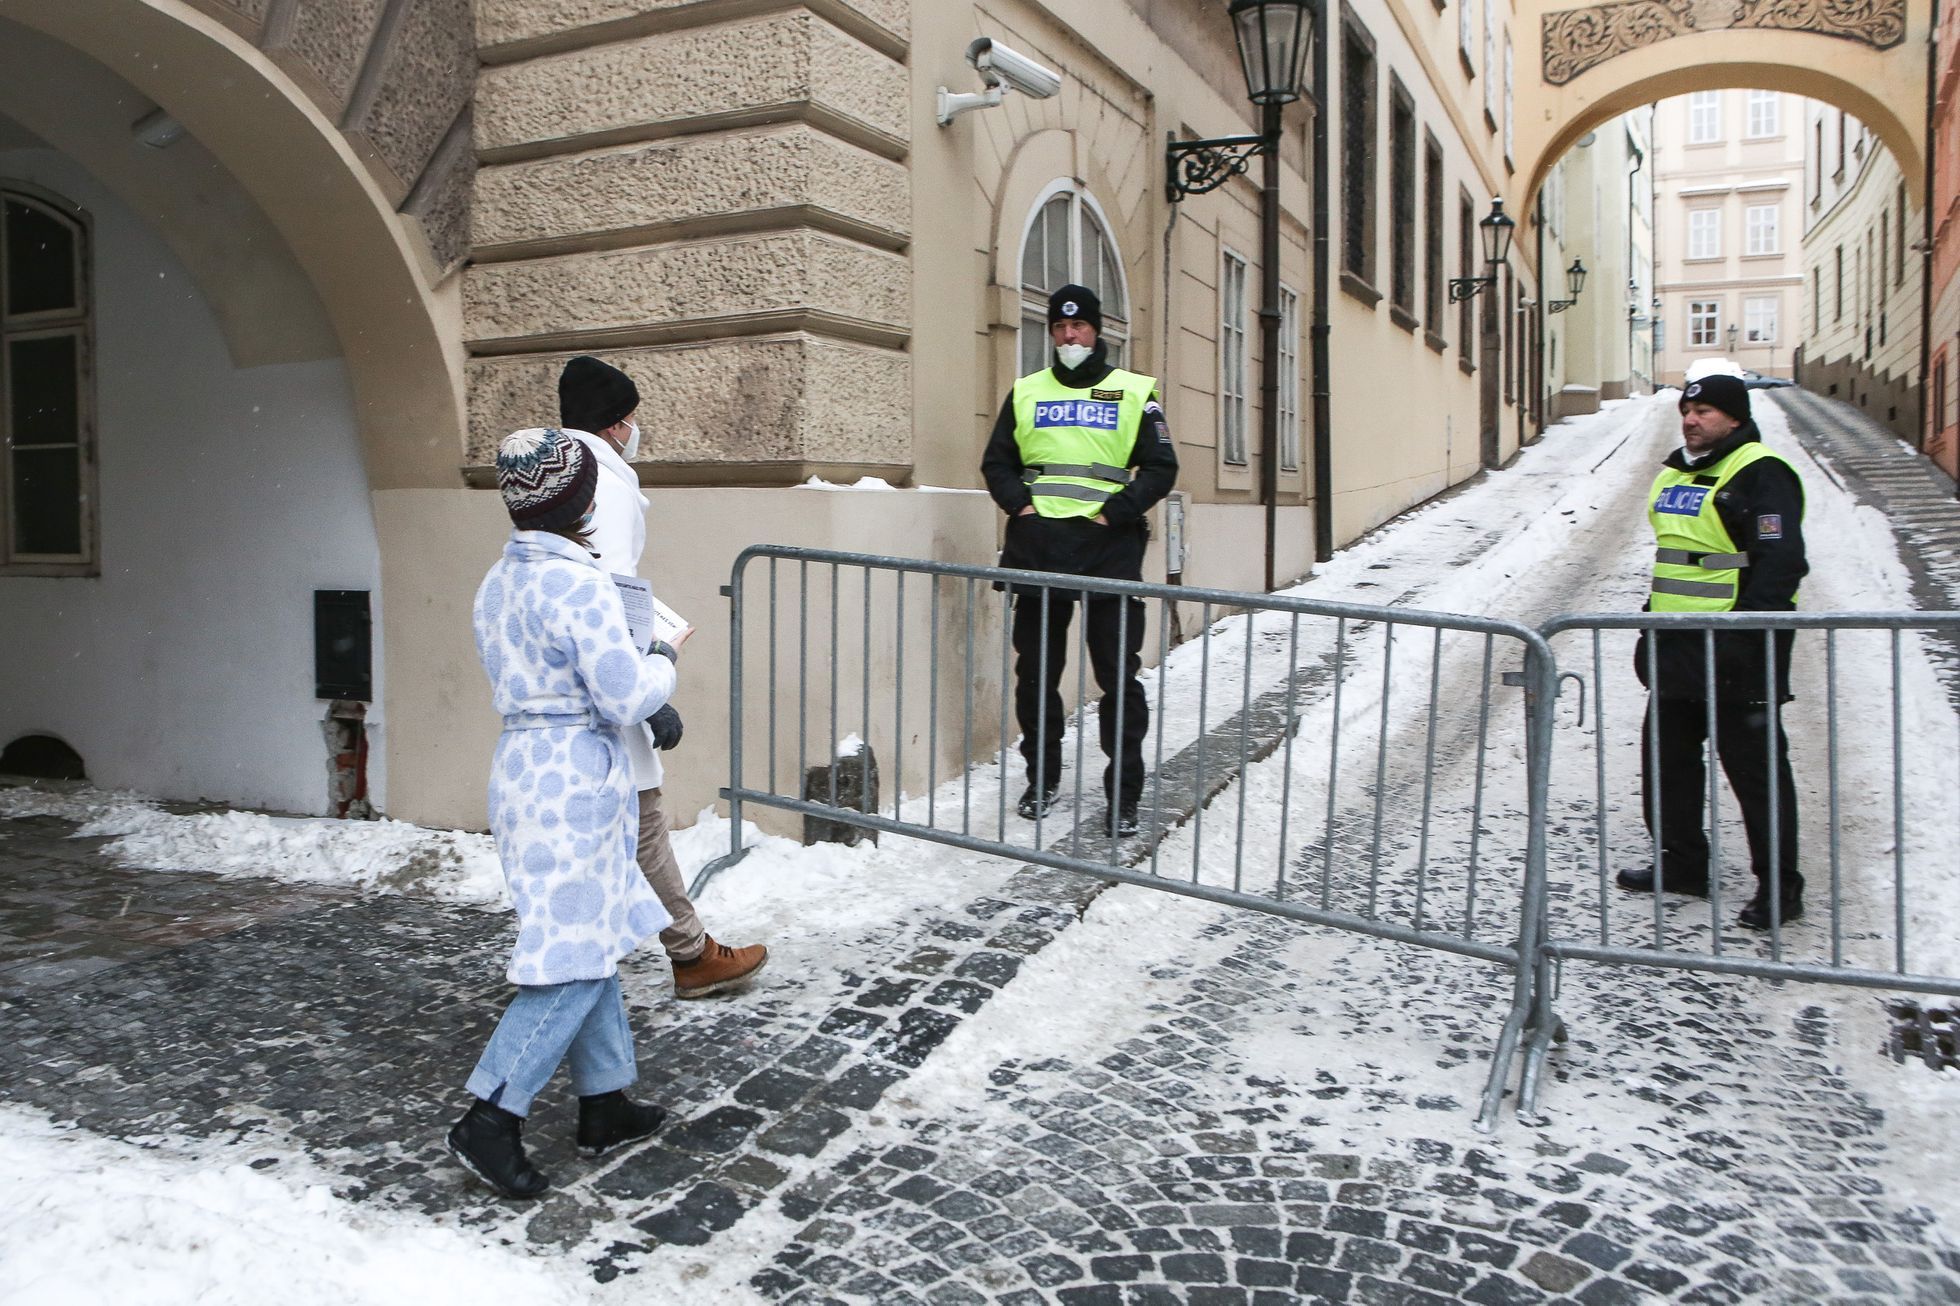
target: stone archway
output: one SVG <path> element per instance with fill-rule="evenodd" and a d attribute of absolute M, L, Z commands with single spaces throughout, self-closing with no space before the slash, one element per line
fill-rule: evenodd
<path fill-rule="evenodd" d="M 1601 123 L 1640 105 L 1698 90 L 1759 86 L 1828 102 L 1867 124 L 1900 163 L 1916 203 L 1923 201 L 1926 119 L 1926 46 L 1931 16 L 1930 0 L 1881 0 L 1847 14 L 1815 0 L 1772 6 L 1756 0 L 1612 0 L 1585 7 L 1526 6 L 1519 9 L 1518 84 L 1532 91 L 1520 99 L 1515 142 L 1517 212 L 1526 212 L 1552 166 L 1583 135 Z"/>
<path fill-rule="evenodd" d="M 181 0 L 7 0 L 0 15 L 70 47 L 125 80 L 174 118 L 236 178 L 285 242 L 327 312 L 356 392 L 364 461 L 371 490 L 460 486 L 464 425 L 455 280 L 444 267 L 444 239 L 432 239 L 424 218 L 458 179 L 428 170 L 458 171 L 464 196 L 468 185 L 468 114 L 460 115 L 460 153 L 452 123 L 411 185 L 365 139 L 345 133 L 334 119 L 331 87 L 308 87 L 241 32 L 247 21 L 221 22 Z"/>

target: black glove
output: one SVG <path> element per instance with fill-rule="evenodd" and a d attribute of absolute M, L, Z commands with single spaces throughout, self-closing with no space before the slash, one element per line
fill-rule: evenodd
<path fill-rule="evenodd" d="M 679 713 L 670 703 L 662 707 L 647 720 L 656 747 L 661 751 L 671 750 L 682 740 L 683 724 Z"/>

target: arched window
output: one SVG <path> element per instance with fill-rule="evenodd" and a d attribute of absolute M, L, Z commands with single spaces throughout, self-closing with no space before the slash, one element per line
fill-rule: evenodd
<path fill-rule="evenodd" d="M 1094 290 L 1101 302 L 1104 321 L 1101 337 L 1107 343 L 1110 363 L 1126 366 L 1130 323 L 1127 290 L 1120 256 L 1100 207 L 1083 188 L 1068 180 L 1051 185 L 1035 203 L 1023 240 L 1021 270 L 1022 311 L 1019 338 L 1020 375 L 1028 375 L 1051 364 L 1051 344 L 1046 322 L 1047 301 L 1053 290 L 1071 282 Z"/>
<path fill-rule="evenodd" d="M 0 466 L 0 568 L 16 574 L 93 574 L 95 567 L 94 460 L 89 379 L 91 372 L 86 226 L 78 213 L 54 197 L 11 187 L 0 187 L 0 446 L 7 454 Z"/>

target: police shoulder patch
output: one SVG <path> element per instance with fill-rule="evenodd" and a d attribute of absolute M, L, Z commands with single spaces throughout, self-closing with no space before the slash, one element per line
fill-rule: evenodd
<path fill-rule="evenodd" d="M 1125 393 L 1120 389 L 1114 389 L 1092 388 L 1091 393 L 1091 398 L 1100 401 L 1121 401 Z"/>
<path fill-rule="evenodd" d="M 1766 540 L 1782 539 L 1783 534 L 1781 518 L 1781 514 L 1762 514 L 1757 517 L 1757 535 L 1759 539 Z"/>

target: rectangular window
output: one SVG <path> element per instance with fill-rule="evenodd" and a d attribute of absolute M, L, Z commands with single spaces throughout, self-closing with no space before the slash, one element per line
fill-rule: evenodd
<path fill-rule="evenodd" d="M 1499 20 L 1497 0 L 1485 0 L 1482 64 L 1485 73 L 1484 114 L 1489 127 L 1495 131 L 1498 124 L 1498 94 L 1500 73 L 1497 50 Z"/>
<path fill-rule="evenodd" d="M 1296 292 L 1282 285 L 1280 292 L 1278 407 L 1279 466 L 1282 471 L 1297 472 L 1300 467 L 1300 407 L 1299 298 Z"/>
<path fill-rule="evenodd" d="M 1895 284 L 1903 284 L 1905 275 L 1906 231 L 1907 206 L 1905 185 L 1900 183 L 1896 193 L 1897 235 L 1895 246 L 1896 255 Z"/>
<path fill-rule="evenodd" d="M 1415 245 L 1417 234 L 1416 122 L 1413 98 L 1399 79 L 1390 74 L 1390 235 L 1391 251 L 1390 306 L 1400 311 L 1395 320 L 1412 329 L 1415 325 L 1416 289 Z"/>
<path fill-rule="evenodd" d="M 1721 211 L 1716 209 L 1690 210 L 1689 223 L 1688 258 L 1693 259 L 1705 259 L 1721 257 L 1720 234 Z"/>
<path fill-rule="evenodd" d="M 1840 110 L 1836 110 L 1837 129 L 1836 136 L 1836 155 L 1833 176 L 1840 179 L 1843 175 L 1847 159 L 1847 116 Z"/>
<path fill-rule="evenodd" d="M 1748 92 L 1747 105 L 1747 137 L 1758 139 L 1780 135 L 1780 94 L 1774 90 L 1752 89 Z"/>
<path fill-rule="evenodd" d="M 1477 72 L 1476 59 L 1476 0 L 1460 0 L 1458 29 L 1459 55 L 1466 73 L 1474 78 Z M 1484 0 L 1488 4 L 1496 0 Z"/>
<path fill-rule="evenodd" d="M 1425 133 L 1424 300 L 1424 325 L 1439 345 L 1444 329 L 1444 231 L 1445 219 L 1444 164 L 1442 147 L 1433 134 Z"/>
<path fill-rule="evenodd" d="M 1821 330 L 1821 268 L 1813 264 L 1811 271 L 1811 299 L 1813 311 L 1812 320 L 1812 328 L 1813 332 Z"/>
<path fill-rule="evenodd" d="M 86 289 L 86 231 L 70 215 L 23 196 L 8 195 L 0 206 L 0 492 L 0 569 L 36 575 L 95 575 L 96 518 L 91 504 L 94 475 L 93 435 L 88 394 L 91 337 Z"/>
<path fill-rule="evenodd" d="M 1722 139 L 1721 111 L 1721 91 L 1693 91 L 1688 97 L 1689 131 L 1688 139 L 1690 144 L 1714 143 Z"/>
<path fill-rule="evenodd" d="M 1502 315 L 1499 322 L 1500 346 L 1503 356 L 1503 396 L 1506 403 L 1514 402 L 1515 396 L 1515 374 L 1514 355 L 1517 336 L 1515 314 L 1516 286 L 1509 263 L 1502 267 L 1503 294 Z"/>
<path fill-rule="evenodd" d="M 1377 78 L 1373 39 L 1351 14 L 1344 9 L 1342 75 L 1342 268 L 1370 286 L 1375 284 L 1376 133 L 1375 99 Z"/>
<path fill-rule="evenodd" d="M 1482 271 L 1475 266 L 1479 251 L 1474 201 L 1466 191 L 1459 191 L 1459 278 L 1479 276 Z M 1479 342 L 1474 298 L 1459 301 L 1459 349 L 1464 370 L 1474 370 L 1477 365 Z"/>
<path fill-rule="evenodd" d="M 1810 197 L 1814 203 L 1821 199 L 1824 164 L 1823 150 L 1824 146 L 1823 121 L 1821 116 L 1813 123 L 1813 155 L 1812 164 L 1814 168 L 1811 178 L 1811 186 Z"/>
<path fill-rule="evenodd" d="M 1246 464 L 1248 346 L 1246 314 L 1247 263 L 1227 250 L 1223 255 L 1220 287 L 1219 394 L 1220 446 L 1223 460 L 1229 464 L 1242 465 Z"/>
<path fill-rule="evenodd" d="M 1744 341 L 1753 345 L 1774 345 L 1777 339 L 1779 299 L 1773 296 L 1747 298 L 1744 303 Z"/>
<path fill-rule="evenodd" d="M 1780 205 L 1749 205 L 1745 211 L 1746 225 L 1746 252 L 1751 255 L 1768 255 L 1780 253 L 1779 215 Z"/>
<path fill-rule="evenodd" d="M 1844 259 L 1842 245 L 1835 247 L 1835 288 L 1834 323 L 1843 319 L 1844 299 Z"/>
<path fill-rule="evenodd" d="M 1511 38 L 1507 28 L 1503 38 L 1503 94 L 1502 117 L 1503 151 L 1506 162 L 1510 164 L 1514 158 L 1514 59 Z"/>
<path fill-rule="evenodd" d="M 1716 345 L 1719 322 L 1719 301 L 1698 300 L 1689 302 L 1688 327 L 1688 344 L 1694 348 L 1710 348 Z"/>

